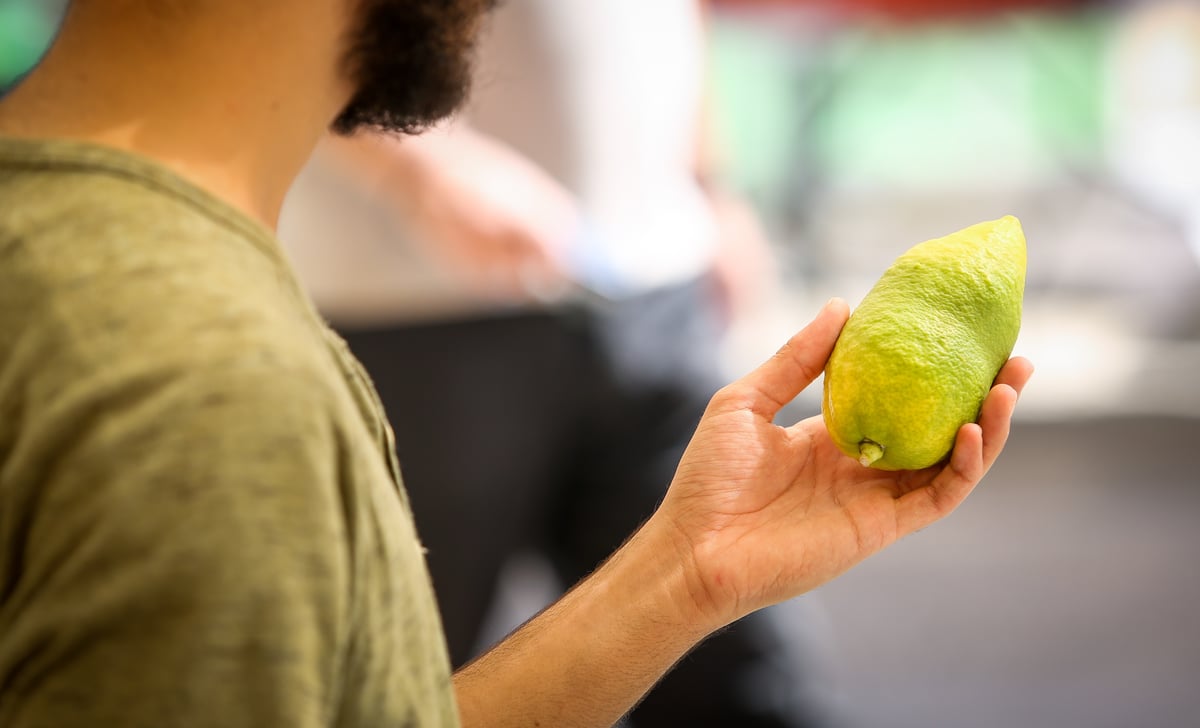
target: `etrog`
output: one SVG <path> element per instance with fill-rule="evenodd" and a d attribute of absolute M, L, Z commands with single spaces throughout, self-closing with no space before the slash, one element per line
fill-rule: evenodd
<path fill-rule="evenodd" d="M 886 470 L 921 469 L 938 463 L 951 451 L 959 427 L 978 418 L 981 406 L 997 374 L 1012 352 L 1020 327 L 1026 267 L 1026 244 L 1019 221 L 1013 216 L 980 223 L 944 237 L 920 243 L 901 255 L 876 283 L 847 321 L 826 366 L 822 411 L 826 426 L 838 448 L 862 464 Z"/>

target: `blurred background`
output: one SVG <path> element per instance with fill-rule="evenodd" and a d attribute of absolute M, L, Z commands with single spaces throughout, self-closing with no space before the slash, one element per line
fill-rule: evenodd
<path fill-rule="evenodd" d="M 1022 219 L 1030 248 L 1025 320 L 1016 351 L 1033 359 L 1038 370 L 1023 399 L 1009 448 L 984 485 L 957 514 L 778 612 L 796 620 L 796 636 L 827 657 L 828 672 L 819 679 L 848 725 L 890 727 L 1179 727 L 1200 725 L 1200 480 L 1192 464 L 1200 450 L 1200 3 L 964 0 L 726 1 L 713 3 L 711 68 L 728 181 L 755 203 L 782 264 L 783 286 L 759 313 L 739 321 L 727 339 L 725 363 L 732 378 L 767 356 L 832 294 L 857 302 L 896 255 L 917 242 L 1008 213 Z M 64 0 L 0 0 L 0 88 L 13 82 L 33 63 L 51 36 Z M 806 393 L 788 409 L 789 419 L 816 414 L 820 401 Z"/>
<path fill-rule="evenodd" d="M 721 103 L 736 179 L 762 210 L 784 259 L 789 283 L 775 315 L 749 321 L 728 353 L 737 372 L 748 368 L 831 294 L 858 301 L 893 257 L 913 243 L 1011 212 L 1023 221 L 1029 253 L 1025 316 L 1017 350 L 1038 366 L 1019 408 L 1010 446 L 981 488 L 954 517 L 902 543 L 813 594 L 814 605 L 792 604 L 797 623 L 824 615 L 831 690 L 853 726 L 1127 726 L 1200 726 L 1200 568 L 1200 477 L 1194 467 L 1200 416 L 1200 2 L 1042 3 L 865 0 L 851 3 L 723 3 L 714 38 Z M 819 401 L 797 402 L 798 416 L 819 412 Z"/>

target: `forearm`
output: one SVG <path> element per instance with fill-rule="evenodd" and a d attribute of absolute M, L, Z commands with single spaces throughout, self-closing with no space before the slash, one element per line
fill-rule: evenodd
<path fill-rule="evenodd" d="M 476 131 L 464 120 L 455 120 L 415 135 L 364 132 L 351 136 L 325 135 L 320 144 L 332 152 L 335 161 L 357 178 L 409 190 L 429 177 L 455 169 L 471 169 L 485 161 L 501 155 L 514 156 L 513 152 L 492 138 Z"/>
<path fill-rule="evenodd" d="M 464 726 L 610 726 L 629 710 L 677 660 L 719 625 L 705 623 L 687 581 L 685 553 L 653 519 L 594 573 L 557 602 L 455 676 L 455 686 Z"/>
<path fill-rule="evenodd" d="M 320 144 L 327 152 L 326 158 L 333 162 L 344 174 L 365 188 L 379 191 L 402 190 L 409 194 L 416 189 L 438 164 L 438 156 L 444 153 L 440 140 L 432 141 L 432 131 L 429 137 L 404 137 L 396 135 L 364 132 L 351 137 L 328 135 Z"/>

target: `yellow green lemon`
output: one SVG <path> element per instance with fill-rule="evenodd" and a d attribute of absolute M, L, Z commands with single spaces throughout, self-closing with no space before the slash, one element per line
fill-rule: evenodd
<path fill-rule="evenodd" d="M 912 247 L 892 264 L 853 312 L 837 342 L 825 370 L 822 412 L 827 427 L 838 448 L 864 465 L 886 470 L 920 469 L 938 463 L 950 453 L 959 427 L 978 418 L 982 402 L 999 370 L 1009 358 L 1020 328 L 1026 265 L 1026 243 L 1018 219 L 1008 216 L 979 224 Z"/>

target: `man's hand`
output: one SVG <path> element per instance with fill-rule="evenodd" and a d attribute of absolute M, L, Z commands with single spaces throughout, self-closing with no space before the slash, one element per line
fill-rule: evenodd
<path fill-rule="evenodd" d="M 821 373 L 849 313 L 846 303 L 834 300 L 769 362 L 717 393 L 701 421 L 662 506 L 638 532 L 602 566 L 559 601 L 454 677 L 464 726 L 611 726 L 671 665 L 707 635 L 751 611 L 795 596 L 826 582 L 897 539 L 948 514 L 968 495 L 1002 450 L 1017 396 L 1032 372 L 1029 362 L 1018 357 L 1005 364 L 984 404 L 979 424 L 963 425 L 947 465 L 921 471 L 896 473 L 867 469 L 835 448 L 819 416 L 785 428 L 772 423 L 778 411 Z"/>
<path fill-rule="evenodd" d="M 399 203 L 408 205 L 407 217 L 433 255 L 444 260 L 483 295 L 505 298 L 551 297 L 564 286 L 566 249 L 578 233 L 579 219 L 576 204 L 569 192 L 541 168 L 504 144 L 459 124 L 448 129 L 442 136 L 431 134 L 424 138 L 403 140 L 406 145 L 423 145 L 425 155 L 416 184 L 399 188 Z"/>
<path fill-rule="evenodd" d="M 573 196 L 549 174 L 511 148 L 460 123 L 446 125 L 414 137 L 363 134 L 348 138 L 331 137 L 324 142 L 335 150 L 335 158 L 349 165 L 353 178 L 361 181 L 394 212 L 429 257 L 483 298 L 501 301 L 552 298 L 566 289 L 566 248 L 579 236 L 579 210 Z"/>
<path fill-rule="evenodd" d="M 958 433 L 954 449 L 946 464 L 914 472 L 889 472 L 863 467 L 835 447 L 819 415 L 785 428 L 772 423 L 775 415 L 821 373 L 850 311 L 844 302 L 835 299 L 769 361 L 715 395 L 683 459 L 657 519 L 676 535 L 674 539 L 690 568 L 688 591 L 699 621 L 718 627 L 764 606 L 790 598 L 826 582 L 894 541 L 947 515 L 965 499 L 993 463 L 1006 442 L 1016 398 L 1032 373 L 1032 365 L 1023 358 L 1013 358 L 1002 368 L 984 404 L 978 424 L 965 424 Z"/>

